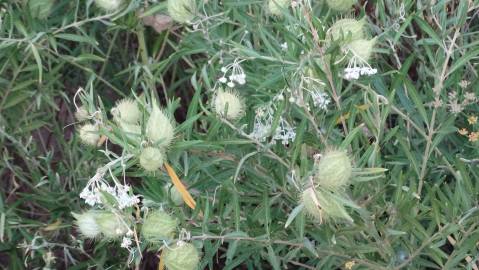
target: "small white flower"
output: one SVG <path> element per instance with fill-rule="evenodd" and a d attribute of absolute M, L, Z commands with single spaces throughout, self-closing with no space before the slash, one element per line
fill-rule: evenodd
<path fill-rule="evenodd" d="M 288 45 L 287 42 L 285 42 L 280 45 L 283 51 L 286 51 L 288 49 Z"/>
<path fill-rule="evenodd" d="M 227 86 L 231 88 L 232 88 L 236 85 L 231 81 L 227 83 Z"/>
<path fill-rule="evenodd" d="M 224 83 L 228 82 L 227 81 L 227 80 L 224 76 L 220 78 L 219 81 L 219 82 Z"/>
<path fill-rule="evenodd" d="M 121 245 L 122 248 L 127 248 L 127 249 L 131 247 L 132 243 L 132 242 L 131 238 L 127 237 L 123 237 Z"/>

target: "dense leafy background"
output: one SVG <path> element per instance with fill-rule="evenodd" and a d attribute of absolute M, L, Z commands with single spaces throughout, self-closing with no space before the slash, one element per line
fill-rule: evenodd
<path fill-rule="evenodd" d="M 201 23 L 191 26 L 177 24 L 159 33 L 142 23 L 142 16 L 167 13 L 165 3 L 134 0 L 116 14 L 107 14 L 89 1 L 57 0 L 48 19 L 37 19 L 22 0 L 7 0 L 0 3 L 2 23 L 0 33 L 0 143 L 1 147 L 0 264 L 7 269 L 51 269 L 124 268 L 155 269 L 158 263 L 156 250 L 144 250 L 142 261 L 138 256 L 127 266 L 128 252 L 114 242 L 85 240 L 76 231 L 71 213 L 88 208 L 78 195 L 88 180 L 105 161 L 104 154 L 80 143 L 75 133 L 73 97 L 80 86 L 102 101 L 106 113 L 119 98 L 147 92 L 156 96 L 164 106 L 169 104 L 181 129 L 169 155 L 169 161 L 190 189 L 198 204 L 195 212 L 183 207 L 168 207 L 203 250 L 202 269 L 344 269 L 347 262 L 355 261 L 354 269 L 477 269 L 479 237 L 478 200 L 479 190 L 478 143 L 456 132 L 464 127 L 470 132 L 479 131 L 479 125 L 468 124 L 467 118 L 479 114 L 478 101 L 454 112 L 454 92 L 460 103 L 467 92 L 479 95 L 477 72 L 479 49 L 479 1 L 361 1 L 347 15 L 358 19 L 366 15 L 370 37 L 378 37 L 375 56 L 369 63 L 378 70 L 378 74 L 355 81 L 341 79 L 342 66 L 333 64 L 340 51 L 336 48 L 325 51 L 324 41 L 326 29 L 342 15 L 331 11 L 321 0 L 291 9 L 281 17 L 269 16 L 264 1 L 252 0 L 198 1 Z M 318 224 L 300 212 L 286 229 L 285 224 L 298 203 L 301 183 L 313 169 L 313 155 L 340 144 L 345 145 L 357 168 L 380 167 L 388 169 L 384 177 L 371 181 L 354 183 L 347 193 L 362 209 L 351 213 L 355 224 L 329 222 Z M 221 74 L 220 68 L 240 58 L 248 82 L 237 89 L 247 105 L 246 116 L 235 122 L 227 122 L 212 114 L 209 100 Z M 296 127 L 296 139 L 288 144 L 257 142 L 243 135 L 252 131 L 256 108 L 272 101 L 277 108 L 275 118 L 281 115 Z M 302 107 L 288 101 L 301 73 L 310 68 L 325 84 L 324 89 L 332 99 L 328 111 L 312 109 L 310 113 Z M 144 198 L 160 204 L 168 199 L 162 186 L 169 181 L 167 174 L 148 175 L 135 165 L 127 170 L 128 180 Z M 273 100 L 283 90 L 285 100 Z M 437 106 L 430 106 L 434 100 L 442 102 Z"/>

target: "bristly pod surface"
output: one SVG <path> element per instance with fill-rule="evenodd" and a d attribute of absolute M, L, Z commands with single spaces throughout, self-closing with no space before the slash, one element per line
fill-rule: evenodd
<path fill-rule="evenodd" d="M 173 141 L 174 135 L 174 128 L 172 122 L 165 112 L 160 109 L 157 105 L 153 105 L 151 112 L 146 125 L 146 135 L 148 139 L 152 142 L 154 146 L 161 147 L 167 147 Z"/>
<path fill-rule="evenodd" d="M 329 7 L 333 10 L 337 11 L 342 12 L 350 10 L 357 0 L 326 0 L 327 3 Z"/>
<path fill-rule="evenodd" d="M 76 220 L 76 224 L 80 233 L 85 237 L 88 238 L 94 238 L 100 235 L 101 231 L 99 226 L 96 221 L 96 217 L 97 213 L 93 210 L 89 210 L 89 211 L 80 214 L 72 213 L 72 214 Z"/>
<path fill-rule="evenodd" d="M 169 270 L 197 270 L 200 258 L 199 253 L 197 249 L 193 244 L 180 241 L 176 243 L 178 244 L 168 247 L 163 250 L 163 257 L 165 265 Z"/>
<path fill-rule="evenodd" d="M 244 104 L 242 100 L 237 92 L 233 90 L 225 91 L 222 89 L 218 89 L 214 97 L 213 104 L 213 109 L 219 116 L 224 117 L 229 120 L 235 120 L 239 118 L 243 115 L 244 111 Z"/>
<path fill-rule="evenodd" d="M 174 238 L 178 224 L 177 220 L 163 210 L 155 210 L 147 215 L 144 220 L 141 232 L 146 241 L 153 243 L 157 243 Z"/>
<path fill-rule="evenodd" d="M 167 5 L 168 13 L 173 19 L 174 20 L 180 23 L 189 23 L 195 18 L 196 14 L 196 4 L 194 0 L 168 0 Z"/>
<path fill-rule="evenodd" d="M 351 161 L 346 152 L 341 150 L 329 150 L 324 153 L 321 158 L 315 169 L 314 182 L 318 185 L 324 188 L 331 190 L 337 190 L 343 188 L 349 184 L 352 173 L 352 166 Z"/>
<path fill-rule="evenodd" d="M 285 9 L 286 11 L 291 3 L 291 0 L 269 0 L 268 3 L 268 10 L 270 14 L 277 16 L 281 16 Z"/>

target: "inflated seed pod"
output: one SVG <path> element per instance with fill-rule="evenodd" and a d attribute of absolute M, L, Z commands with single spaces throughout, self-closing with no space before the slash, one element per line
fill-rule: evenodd
<path fill-rule="evenodd" d="M 213 104 L 213 108 L 217 115 L 224 117 L 229 120 L 234 120 L 240 118 L 244 113 L 244 104 L 242 100 L 237 92 L 233 90 L 227 91 L 222 90 L 224 89 L 218 89 L 214 97 Z"/>
<path fill-rule="evenodd" d="M 89 238 L 94 238 L 101 234 L 100 228 L 96 221 L 96 211 L 92 210 L 88 211 L 80 214 L 72 213 L 72 214 L 76 220 L 75 223 L 77 226 L 79 231 L 84 237 Z"/>
<path fill-rule="evenodd" d="M 196 4 L 194 0 L 168 0 L 167 5 L 168 13 L 173 19 L 174 20 L 180 23 L 189 23 L 195 18 L 196 10 Z"/>
<path fill-rule="evenodd" d="M 269 0 L 268 3 L 268 10 L 270 14 L 277 16 L 281 16 L 284 10 L 288 9 L 288 7 L 291 3 L 291 0 Z"/>
<path fill-rule="evenodd" d="M 341 12 L 350 10 L 352 7 L 356 2 L 356 0 L 326 0 L 327 3 L 329 7 L 333 10 L 339 11 Z"/>
<path fill-rule="evenodd" d="M 129 228 L 126 222 L 122 217 L 115 214 L 111 212 L 105 211 L 98 211 L 95 218 L 98 225 L 102 234 L 107 238 L 116 238 L 124 235 L 128 232 Z"/>
<path fill-rule="evenodd" d="M 328 29 L 327 34 L 327 38 L 329 41 L 334 40 L 339 40 L 347 43 L 348 42 L 356 40 L 365 38 L 365 30 L 366 20 L 364 19 L 358 20 L 349 18 L 345 18 L 337 21 Z"/>
<path fill-rule="evenodd" d="M 170 119 L 158 106 L 154 105 L 152 109 L 151 113 L 148 119 L 146 127 L 146 136 L 155 146 L 160 147 L 167 147 L 172 141 L 174 137 L 174 128 L 172 123 Z"/>
<path fill-rule="evenodd" d="M 163 151 L 159 149 L 154 147 L 146 147 L 141 151 L 139 159 L 141 167 L 148 171 L 155 171 L 159 169 L 163 164 L 164 160 L 164 156 Z"/>
<path fill-rule="evenodd" d="M 117 102 L 116 106 L 111 110 L 113 117 L 113 118 L 117 123 L 121 123 L 121 122 L 130 124 L 134 124 L 138 123 L 141 117 L 141 112 L 138 105 L 137 101 L 132 99 L 127 98 Z"/>
<path fill-rule="evenodd" d="M 194 245 L 181 241 L 180 241 L 175 245 L 171 246 L 164 249 L 163 254 L 164 263 L 168 270 L 197 270 L 200 258 L 199 252 Z"/>
<path fill-rule="evenodd" d="M 331 150 L 323 154 L 320 160 L 315 169 L 314 181 L 318 185 L 324 188 L 331 190 L 335 190 L 339 189 L 348 185 L 352 174 L 352 165 L 350 159 L 345 151 L 337 150 Z"/>
<path fill-rule="evenodd" d="M 81 141 L 85 144 L 92 146 L 96 146 L 100 137 L 99 133 L 99 129 L 97 125 L 95 125 L 87 123 L 80 127 L 78 131 L 79 136 Z"/>
<path fill-rule="evenodd" d="M 146 241 L 153 243 L 157 243 L 174 238 L 178 224 L 177 220 L 162 210 L 157 210 L 148 214 L 144 220 L 141 232 Z"/>

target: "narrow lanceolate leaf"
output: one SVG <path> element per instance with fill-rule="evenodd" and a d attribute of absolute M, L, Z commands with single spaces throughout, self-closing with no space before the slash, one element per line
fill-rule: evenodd
<path fill-rule="evenodd" d="M 182 196 L 182 197 L 184 201 L 190 208 L 195 209 L 196 205 L 196 203 L 184 185 L 180 180 L 176 174 L 173 168 L 167 163 L 164 164 L 168 174 L 170 177 L 174 185 L 178 190 Z"/>

